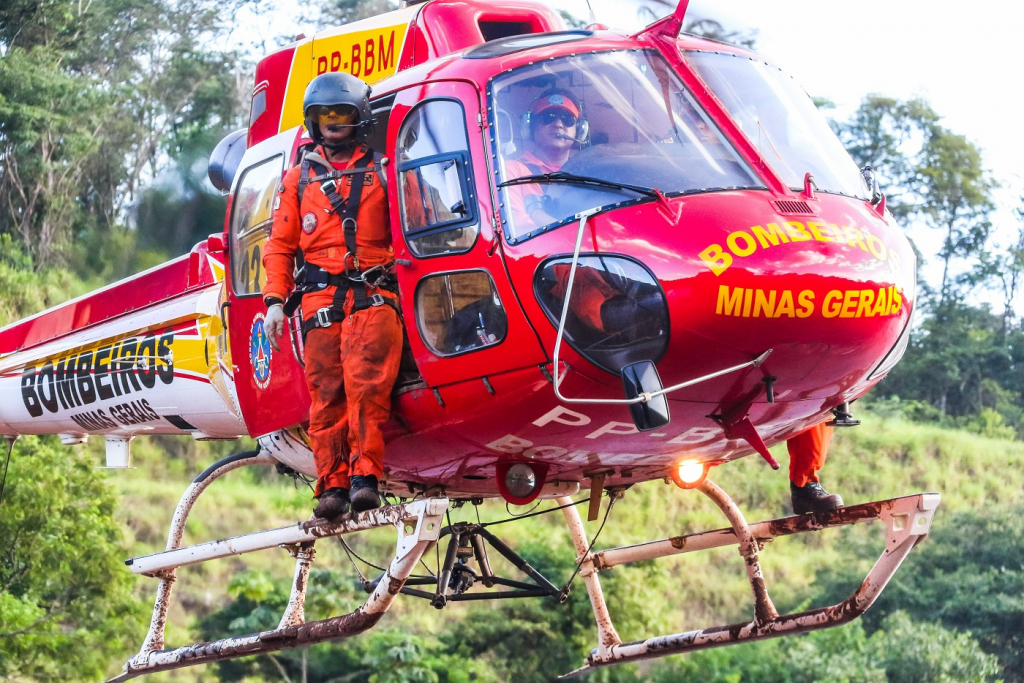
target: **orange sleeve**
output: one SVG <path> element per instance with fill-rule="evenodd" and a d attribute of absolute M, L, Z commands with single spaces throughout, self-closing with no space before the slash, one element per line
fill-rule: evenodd
<path fill-rule="evenodd" d="M 574 283 L 574 288 L 570 300 L 570 308 L 580 319 L 599 332 L 606 332 L 601 313 L 602 305 L 619 294 L 604 281 L 603 277 L 595 268 L 579 265 Z M 551 290 L 552 295 L 564 299 L 567 289 L 571 264 L 560 263 L 553 266 L 557 284 Z"/>
<path fill-rule="evenodd" d="M 525 207 L 525 200 L 527 196 L 534 195 L 538 196 L 544 194 L 539 184 L 524 184 L 510 186 L 506 188 L 509 203 L 508 218 L 512 223 L 515 234 L 522 234 L 528 232 L 538 227 L 528 214 Z M 507 179 L 509 180 L 533 174 L 526 165 L 516 160 L 508 160 L 506 164 Z"/>
<path fill-rule="evenodd" d="M 262 294 L 264 299 L 271 297 L 286 301 L 294 286 L 294 264 L 301 237 L 301 218 L 297 193 L 298 181 L 302 167 L 295 167 L 287 173 L 278 190 L 280 202 L 276 202 L 271 234 L 265 246 L 262 262 L 267 278 Z"/>

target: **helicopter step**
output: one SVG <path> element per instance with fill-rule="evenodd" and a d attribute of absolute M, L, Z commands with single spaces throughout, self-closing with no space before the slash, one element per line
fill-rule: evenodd
<path fill-rule="evenodd" d="M 580 516 L 574 507 L 563 507 L 577 553 L 597 624 L 599 645 L 592 650 L 584 665 L 561 678 L 573 677 L 599 667 L 838 626 L 857 618 L 872 605 L 913 547 L 927 535 L 940 495 L 936 493 L 925 493 L 850 506 L 823 513 L 787 517 L 748 525 L 739 509 L 727 494 L 706 478 L 698 488 L 717 504 L 733 527 L 590 553 Z M 740 554 L 744 559 L 755 602 L 753 621 L 657 637 L 630 643 L 621 643 L 604 600 L 597 573 L 616 565 L 719 547 L 738 543 Z M 838 604 L 793 614 L 779 615 L 768 594 L 758 556 L 763 546 L 774 538 L 881 519 L 886 525 L 885 549 L 860 586 L 849 598 Z"/>
<path fill-rule="evenodd" d="M 343 516 L 334 521 L 315 519 L 289 526 L 181 548 L 185 522 L 197 498 L 215 479 L 238 467 L 256 464 L 278 464 L 268 453 L 256 450 L 225 458 L 204 471 L 190 486 L 180 500 L 172 520 L 166 551 L 127 560 L 126 564 L 136 573 L 160 579 L 149 631 L 139 652 L 125 664 L 124 673 L 109 681 L 124 681 L 140 675 L 348 637 L 370 629 L 387 611 L 424 553 L 438 541 L 448 498 L 431 498 Z M 164 650 L 164 630 L 177 567 L 279 546 L 286 548 L 296 561 L 290 598 L 277 628 L 269 631 Z M 305 593 L 310 567 L 315 556 L 314 542 L 318 539 L 338 536 L 394 525 L 398 536 L 394 558 L 364 604 L 351 613 L 307 623 L 304 618 Z"/>

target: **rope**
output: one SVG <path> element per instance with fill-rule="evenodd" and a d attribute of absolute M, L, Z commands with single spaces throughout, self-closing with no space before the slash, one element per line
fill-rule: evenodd
<path fill-rule="evenodd" d="M 338 539 L 348 556 L 350 561 L 365 584 L 366 579 L 352 558 L 354 557 L 368 566 L 382 572 L 386 572 L 386 569 L 373 564 L 360 556 L 352 550 L 343 537 L 339 536 Z"/>
<path fill-rule="evenodd" d="M 531 512 L 501 520 L 481 524 L 480 526 L 485 527 L 503 524 L 512 521 L 520 520 L 553 512 L 585 503 L 589 501 L 589 497 L 575 502 L 536 512 Z"/>
<path fill-rule="evenodd" d="M 506 502 L 505 504 L 506 512 L 511 516 L 518 519 L 525 517 L 527 514 L 531 513 L 539 507 L 543 501 L 538 501 L 530 510 L 525 513 L 519 514 L 513 513 L 509 507 L 510 503 Z"/>
<path fill-rule="evenodd" d="M 2 505 L 3 493 L 5 488 L 6 480 L 9 470 L 9 465 L 16 438 L 12 438 L 8 437 L 8 441 L 9 445 L 3 477 L 0 481 L 0 505 Z"/>

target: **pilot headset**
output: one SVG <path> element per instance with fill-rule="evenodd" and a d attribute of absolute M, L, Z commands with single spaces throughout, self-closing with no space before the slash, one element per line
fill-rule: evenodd
<path fill-rule="evenodd" d="M 532 112 L 540 101 L 547 100 L 547 104 L 551 106 L 563 106 L 567 99 L 580 112 L 577 118 L 575 142 L 582 145 L 588 141 L 590 129 L 589 122 L 584 116 L 583 109 L 575 96 L 567 90 L 561 89 L 551 89 L 540 94 L 521 117 L 521 133 L 524 140 L 532 140 L 533 116 Z"/>

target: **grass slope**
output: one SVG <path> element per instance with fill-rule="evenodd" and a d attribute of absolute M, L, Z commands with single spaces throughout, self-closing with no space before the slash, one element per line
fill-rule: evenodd
<path fill-rule="evenodd" d="M 842 494 L 848 505 L 924 491 L 939 491 L 943 497 L 934 526 L 941 529 L 950 512 L 1000 508 L 1023 502 L 1024 443 L 989 439 L 971 434 L 864 414 L 865 426 L 838 431 L 822 480 L 828 489 Z M 622 590 L 608 596 L 613 615 L 630 614 L 619 627 L 624 640 L 748 619 L 752 612 L 750 591 L 735 547 L 617 569 L 602 575 L 602 581 Z M 119 514 L 128 530 L 132 556 L 162 550 L 174 505 L 190 479 L 217 456 L 247 447 L 239 444 L 197 445 L 173 440 L 138 441 L 133 455 L 138 469 L 113 474 L 123 497 Z M 187 526 L 186 544 L 292 523 L 309 515 L 309 491 L 273 474 L 244 471 L 229 474 L 200 498 Z M 769 587 L 780 611 L 805 607 L 816 575 L 823 569 L 846 565 L 862 565 L 864 573 L 882 548 L 882 529 L 877 523 L 774 541 L 762 555 Z M 655 481 L 631 488 L 616 505 L 597 546 L 601 548 L 726 526 L 723 516 L 704 496 Z M 291 575 L 292 561 L 282 549 L 180 569 L 167 632 L 168 647 L 193 642 L 195 621 L 226 604 L 228 583 L 243 570 L 257 570 L 283 579 Z M 788 481 L 784 471 L 773 472 L 755 455 L 712 471 L 711 477 L 737 501 L 751 522 L 788 514 Z M 440 634 L 485 606 L 454 605 L 438 613 L 423 602 L 403 596 L 383 623 L 420 633 Z M 495 528 L 514 547 L 544 546 L 571 559 L 572 550 L 559 512 Z M 384 530 L 353 541 L 357 551 L 379 563 L 387 562 L 394 537 Z M 347 571 L 351 568 L 335 543 L 321 542 L 316 564 Z M 198 668 L 153 676 L 150 680 L 199 681 L 213 679 L 213 672 Z M 488 502 L 478 510 L 484 521 L 508 517 L 503 505 Z M 155 593 L 155 580 L 137 577 L 138 591 L 149 598 Z M 452 520 L 476 519 L 476 510 L 469 505 L 453 513 Z M 774 449 L 781 462 L 786 463 L 784 447 Z M 586 525 L 593 535 L 597 522 Z"/>

